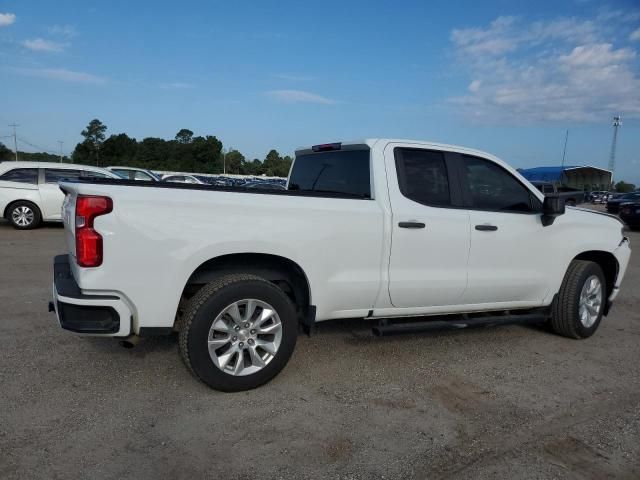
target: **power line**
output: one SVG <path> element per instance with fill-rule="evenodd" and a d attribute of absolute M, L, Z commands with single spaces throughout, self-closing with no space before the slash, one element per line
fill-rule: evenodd
<path fill-rule="evenodd" d="M 62 151 L 58 152 L 39 146 L 28 141 L 23 138 L 19 137 L 18 140 L 23 143 L 42 152 L 51 154 L 56 155 L 58 155 L 62 153 Z"/>

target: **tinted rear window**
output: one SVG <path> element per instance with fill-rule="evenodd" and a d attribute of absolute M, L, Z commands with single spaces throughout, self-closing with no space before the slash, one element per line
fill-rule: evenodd
<path fill-rule="evenodd" d="M 9 171 L 0 176 L 0 180 L 7 181 L 32 184 L 38 184 L 38 168 L 16 168 Z"/>
<path fill-rule="evenodd" d="M 321 193 L 333 193 L 352 197 L 371 198 L 370 179 L 369 150 L 340 150 L 300 155 L 296 157 L 289 181 L 289 190 L 305 191 Z"/>

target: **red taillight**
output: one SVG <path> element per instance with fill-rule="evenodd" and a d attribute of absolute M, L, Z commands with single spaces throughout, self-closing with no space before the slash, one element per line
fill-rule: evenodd
<path fill-rule="evenodd" d="M 97 232 L 93 228 L 94 219 L 98 216 L 110 213 L 113 209 L 113 203 L 111 198 L 102 196 L 78 196 L 76 202 L 75 222 L 76 228 L 75 232 L 76 240 L 76 257 L 78 265 L 82 267 L 96 267 L 101 265 L 103 260 L 103 247 L 102 236 Z"/>

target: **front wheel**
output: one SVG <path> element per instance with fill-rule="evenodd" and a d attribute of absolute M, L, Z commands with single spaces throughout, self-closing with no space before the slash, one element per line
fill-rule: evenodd
<path fill-rule="evenodd" d="M 573 260 L 566 273 L 559 292 L 552 307 L 551 327 L 554 331 L 563 336 L 576 339 L 587 338 L 594 334 L 601 321 L 606 300 L 606 282 L 601 267 L 592 261 Z"/>
<path fill-rule="evenodd" d="M 181 318 L 179 346 L 184 362 L 197 377 L 212 388 L 223 391 L 241 391 L 255 388 L 269 381 L 283 369 L 292 354 L 297 338 L 297 319 L 295 307 L 287 295 L 275 285 L 260 277 L 246 274 L 234 274 L 222 277 L 204 286 L 189 302 Z"/>

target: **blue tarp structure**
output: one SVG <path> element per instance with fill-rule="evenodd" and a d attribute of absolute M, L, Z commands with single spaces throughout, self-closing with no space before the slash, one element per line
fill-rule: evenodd
<path fill-rule="evenodd" d="M 564 174 L 567 169 L 572 169 L 579 168 L 576 166 L 550 166 L 548 167 L 538 167 L 527 169 L 522 169 L 518 171 L 529 181 L 550 182 L 555 183 L 557 182 L 562 183 Z"/>
<path fill-rule="evenodd" d="M 519 169 L 519 173 L 528 180 L 534 182 L 547 182 L 565 185 L 580 189 L 589 190 L 596 188 L 603 189 L 609 188 L 611 182 L 612 176 L 610 171 L 598 167 L 588 166 L 549 166 L 547 167 L 538 167 L 526 169 Z"/>

